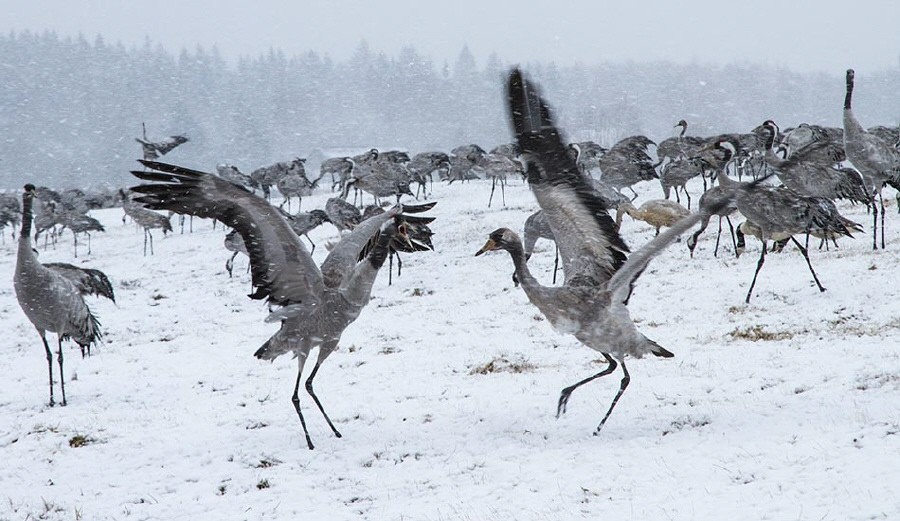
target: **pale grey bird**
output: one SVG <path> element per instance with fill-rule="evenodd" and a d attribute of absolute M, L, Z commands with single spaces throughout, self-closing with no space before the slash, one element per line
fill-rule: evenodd
<path fill-rule="evenodd" d="M 226 261 L 225 267 L 230 279 L 233 275 L 233 264 L 236 257 L 240 252 L 249 257 L 247 249 L 241 236 L 236 230 L 232 230 L 224 237 L 224 245 L 226 249 L 232 253 L 231 257 Z M 248 263 L 248 272 L 251 266 Z"/>
<path fill-rule="evenodd" d="M 73 211 L 65 210 L 61 213 L 60 219 L 60 223 L 63 227 L 71 230 L 73 234 L 74 246 L 74 257 L 78 258 L 78 235 L 82 233 L 86 234 L 88 241 L 88 254 L 91 255 L 91 232 L 96 231 L 105 232 L 105 229 L 98 220 L 90 216 Z"/>
<path fill-rule="evenodd" d="M 480 174 L 479 177 L 487 178 L 491 180 L 491 191 L 488 206 L 490 208 L 495 189 L 498 184 L 501 188 L 502 202 L 505 207 L 505 187 L 507 177 L 515 176 L 519 171 L 519 165 L 516 161 L 503 155 L 489 153 L 480 157 L 472 168 L 472 169 Z"/>
<path fill-rule="evenodd" d="M 50 406 L 55 404 L 53 386 L 53 357 L 46 338 L 46 331 L 56 333 L 58 337 L 57 361 L 59 366 L 59 380 L 62 399 L 61 404 L 66 406 L 62 341 L 71 338 L 84 350 L 101 339 L 100 324 L 83 299 L 82 292 L 69 278 L 57 271 L 46 267 L 39 262 L 31 242 L 32 211 L 36 188 L 29 183 L 25 188 L 22 201 L 23 210 L 22 227 L 19 239 L 16 268 L 13 281 L 17 299 L 25 314 L 38 331 L 43 343 L 48 365 L 50 389 Z"/>
<path fill-rule="evenodd" d="M 285 162 L 277 162 L 271 165 L 258 168 L 250 174 L 251 179 L 261 187 L 265 199 L 269 200 L 271 196 L 271 187 L 276 185 L 279 179 L 292 172 L 299 171 L 305 172 L 305 168 L 303 164 L 307 159 L 297 157 L 292 160 Z"/>
<path fill-rule="evenodd" d="M 654 166 L 661 166 L 667 159 L 671 161 L 680 158 L 689 158 L 697 155 L 697 150 L 706 145 L 707 141 L 706 139 L 694 136 L 684 136 L 688 127 L 688 123 L 683 119 L 675 124 L 674 128 L 681 128 L 679 135 L 674 137 L 667 138 L 659 142 L 657 146 L 658 163 Z"/>
<path fill-rule="evenodd" d="M 122 206 L 125 214 L 133 219 L 144 231 L 144 257 L 147 253 L 147 245 L 149 240 L 151 256 L 153 253 L 153 237 L 150 230 L 158 228 L 163 230 L 164 235 L 173 230 L 168 216 L 160 214 L 146 208 L 139 204 L 134 202 L 124 190 L 118 190 L 122 199 Z"/>
<path fill-rule="evenodd" d="M 561 287 L 547 287 L 540 285 L 528 269 L 522 242 L 512 230 L 501 228 L 491 233 L 488 241 L 475 255 L 502 248 L 510 253 L 521 285 L 529 299 L 558 331 L 572 334 L 583 344 L 603 354 L 609 364 L 606 369 L 562 390 L 556 414 L 564 413 L 571 393 L 583 384 L 612 373 L 621 364 L 624 374 L 617 393 L 596 431 L 601 429 L 631 380 L 624 363 L 626 355 L 638 358 L 651 354 L 662 357 L 673 357 L 672 353 L 639 332 L 629 315 L 626 305 L 634 282 L 650 261 L 679 235 L 699 221 L 699 214 L 690 215 L 654 239 L 629 258 L 625 257 L 629 251 L 602 202 L 578 170 L 552 121 L 549 110 L 530 82 L 524 81 L 519 70 L 514 70 L 509 79 L 508 96 L 513 127 L 528 165 L 528 182 L 556 237 L 562 261 L 565 280 Z"/>
<path fill-rule="evenodd" d="M 304 236 L 309 242 L 311 246 L 310 256 L 314 253 L 316 246 L 308 234 L 310 231 L 327 222 L 331 222 L 326 212 L 320 209 L 315 209 L 310 212 L 299 212 L 295 214 L 284 213 L 283 215 L 290 226 L 298 236 Z"/>
<path fill-rule="evenodd" d="M 330 175 L 332 182 L 331 192 L 335 191 L 335 188 L 339 186 L 343 192 L 343 185 L 351 176 L 354 164 L 353 158 L 348 157 L 335 157 L 327 159 L 320 164 L 320 180 L 326 175 Z"/>
<path fill-rule="evenodd" d="M 609 150 L 592 141 L 581 142 L 569 143 L 568 148 L 580 171 L 584 175 L 591 177 L 591 171 L 600 168 L 599 161 Z"/>
<path fill-rule="evenodd" d="M 843 162 L 846 158 L 843 142 L 843 130 L 839 128 L 814 125 L 804 123 L 785 132 L 781 138 L 779 148 L 783 148 L 786 152 L 785 159 L 791 159 L 799 155 L 805 160 L 824 165 L 832 165 Z M 767 120 L 762 126 L 772 128 L 772 120 Z M 769 149 L 762 147 L 763 152 Z"/>
<path fill-rule="evenodd" d="M 731 191 L 723 187 L 720 180 L 719 185 L 712 187 L 701 195 L 699 202 L 699 212 L 701 216 L 700 226 L 695 233 L 690 236 L 686 242 L 692 258 L 699 237 L 708 226 L 710 218 L 714 215 L 719 216 L 714 256 L 717 255 L 722 229 L 722 218 L 726 219 L 732 239 L 734 250 L 737 256 L 737 245 L 734 228 L 730 218 L 731 214 L 738 210 Z M 717 179 L 727 175 L 725 167 L 735 154 L 735 147 L 728 141 L 724 141 L 722 149 L 725 154 L 715 175 Z"/>
<path fill-rule="evenodd" d="M 477 174 L 472 171 L 479 160 L 488 153 L 483 148 L 476 144 L 460 145 L 452 149 L 450 155 L 450 167 L 447 178 L 449 184 L 455 181 L 465 181 L 474 179 L 478 179 Z"/>
<path fill-rule="evenodd" d="M 380 198 L 394 196 L 398 203 L 403 194 L 414 196 L 410 189 L 411 178 L 406 165 L 410 159 L 403 153 L 391 151 L 380 153 L 377 158 L 356 164 L 351 179 L 345 184 L 342 196 L 345 200 L 351 187 L 370 194 L 374 197 L 376 206 L 380 204 Z"/>
<path fill-rule="evenodd" d="M 294 167 L 276 181 L 276 186 L 280 193 L 284 199 L 279 207 L 283 207 L 286 202 L 289 212 L 291 207 L 290 201 L 292 197 L 298 197 L 298 212 L 302 204 L 302 197 L 311 195 L 317 186 L 319 179 L 311 181 L 306 177 L 304 164 L 305 158 L 301 161 L 292 163 Z"/>
<path fill-rule="evenodd" d="M 665 199 L 669 199 L 672 187 L 675 189 L 676 202 L 680 203 L 679 189 L 682 190 L 687 198 L 687 208 L 690 209 L 691 205 L 691 197 L 686 187 L 687 183 L 692 179 L 698 176 L 702 175 L 703 169 L 699 160 L 691 158 L 679 157 L 667 163 L 660 169 L 659 178 Z"/>
<path fill-rule="evenodd" d="M 300 406 L 298 394 L 304 365 L 312 348 L 319 347 L 317 362 L 304 385 L 335 435 L 341 436 L 325 412 L 313 389 L 313 380 L 323 362 L 336 348 L 343 332 L 358 316 L 370 299 L 373 283 L 389 252 L 389 245 L 394 239 L 408 240 L 402 211 L 415 212 L 417 208 L 397 205 L 386 212 L 360 223 L 335 246 L 319 268 L 299 239 L 276 208 L 247 191 L 208 174 L 162 163 L 141 161 L 145 166 L 156 171 L 132 171 L 137 178 L 152 182 L 131 189 L 145 195 L 137 200 L 153 209 L 169 210 L 217 219 L 238 230 L 250 254 L 252 282 L 256 290 L 250 297 L 254 299 L 266 299 L 271 306 L 282 306 L 268 316 L 267 322 L 281 321 L 281 328 L 254 353 L 257 358 L 271 360 L 283 354 L 292 353 L 298 358 L 298 371 L 291 401 L 301 422 L 309 449 L 313 447 Z M 361 251 L 380 230 L 379 238 L 364 259 L 359 258 Z"/>
<path fill-rule="evenodd" d="M 900 150 L 896 149 L 876 135 L 866 131 L 857 119 L 852 110 L 852 96 L 854 85 L 855 73 L 853 69 L 848 69 L 846 73 L 846 91 L 843 112 L 844 148 L 848 159 L 864 178 L 867 188 L 873 196 L 873 250 L 877 248 L 878 213 L 880 208 L 881 216 L 881 248 L 885 248 L 884 229 L 884 204 L 881 192 L 886 182 L 895 186 L 900 185 Z M 878 197 L 878 208 L 874 201 L 875 195 Z"/>

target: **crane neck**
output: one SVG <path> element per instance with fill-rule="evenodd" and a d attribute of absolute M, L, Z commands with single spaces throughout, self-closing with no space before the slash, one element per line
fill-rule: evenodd
<path fill-rule="evenodd" d="M 31 237 L 33 214 L 33 194 L 26 194 L 23 198 L 23 209 L 21 229 L 19 239 L 17 256 L 18 264 L 23 265 L 30 261 L 36 262 L 37 258 L 33 250 Z"/>
<path fill-rule="evenodd" d="M 844 103 L 844 110 L 851 110 L 852 96 L 853 89 L 854 87 L 854 83 L 852 79 L 848 78 L 846 85 L 846 93 Z"/>
<path fill-rule="evenodd" d="M 530 288 L 534 288 L 540 285 L 531 273 L 528 267 L 525 253 L 523 245 L 519 239 L 506 245 L 505 250 L 509 252 L 515 268 L 515 275 L 526 291 Z"/>

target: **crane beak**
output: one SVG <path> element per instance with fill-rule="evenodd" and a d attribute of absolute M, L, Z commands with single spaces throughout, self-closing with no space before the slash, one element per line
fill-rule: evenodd
<path fill-rule="evenodd" d="M 405 243 L 410 249 L 410 250 L 415 251 L 415 249 L 408 235 L 408 229 L 406 225 L 400 225 L 398 228 L 399 235 Z"/>
<path fill-rule="evenodd" d="M 491 251 L 497 249 L 497 244 L 493 239 L 489 239 L 482 248 L 475 253 L 475 256 L 478 256 L 486 252 Z"/>

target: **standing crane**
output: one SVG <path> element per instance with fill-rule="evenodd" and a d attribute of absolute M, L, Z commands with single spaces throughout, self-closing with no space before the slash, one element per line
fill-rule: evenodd
<path fill-rule="evenodd" d="M 62 406 L 66 405 L 64 369 L 63 340 L 71 338 L 84 350 L 101 339 L 100 323 L 84 301 L 79 287 L 58 270 L 49 268 L 40 263 L 32 246 L 31 232 L 33 203 L 35 196 L 35 186 L 27 183 L 22 199 L 23 214 L 21 232 L 19 238 L 16 267 L 13 281 L 17 299 L 24 312 L 36 329 L 43 343 L 48 365 L 50 392 L 49 406 L 55 405 L 53 381 L 53 356 L 46 338 L 46 331 L 56 333 L 58 342 L 57 358 Z"/>

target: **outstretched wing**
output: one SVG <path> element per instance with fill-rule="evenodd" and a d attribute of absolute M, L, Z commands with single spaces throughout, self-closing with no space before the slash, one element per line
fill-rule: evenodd
<path fill-rule="evenodd" d="M 532 84 L 524 79 L 520 71 L 516 68 L 510 75 L 508 85 L 508 98 L 511 118 L 518 142 L 528 164 L 527 178 L 529 184 L 545 214 L 560 251 L 567 282 L 586 276 L 598 282 L 606 282 L 624 263 L 629 249 L 617 232 L 614 222 L 609 215 L 602 199 L 579 172 L 554 124 L 548 107 Z"/>
<path fill-rule="evenodd" d="M 280 305 L 300 304 L 309 305 L 317 304 L 324 287 L 321 273 L 303 244 L 275 207 L 241 187 L 210 174 L 155 161 L 140 161 L 147 167 L 156 171 L 131 171 L 134 176 L 154 183 L 133 187 L 132 191 L 145 194 L 135 200 L 153 209 L 170 210 L 177 213 L 217 219 L 238 231 L 246 245 L 251 263 L 252 283 L 256 290 L 250 297 L 256 299 L 268 298 L 269 303 Z"/>
<path fill-rule="evenodd" d="M 113 288 L 107 276 L 101 271 L 96 269 L 82 268 L 66 263 L 44 263 L 44 267 L 52 270 L 66 278 L 72 282 L 81 295 L 95 295 L 107 298 L 115 303 L 115 298 Z"/>

